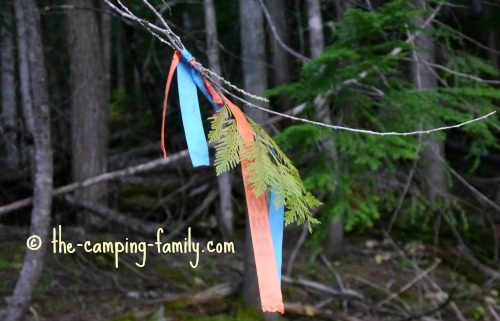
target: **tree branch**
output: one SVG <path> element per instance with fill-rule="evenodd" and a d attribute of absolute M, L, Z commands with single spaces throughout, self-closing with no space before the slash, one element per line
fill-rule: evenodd
<path fill-rule="evenodd" d="M 487 80 L 480 78 L 480 77 L 456 71 L 442 65 L 433 63 L 427 61 L 423 61 L 425 64 L 433 68 L 439 69 L 444 71 L 448 73 L 459 77 L 473 80 L 479 82 L 487 84 L 493 84 L 497 85 L 500 84 L 500 80 Z"/>
<path fill-rule="evenodd" d="M 73 183 L 54 189 L 52 193 L 52 197 L 57 196 L 102 182 L 122 177 L 133 175 L 144 172 L 150 171 L 157 168 L 168 165 L 188 156 L 188 150 L 184 150 L 170 156 L 166 159 L 158 159 L 150 162 L 103 174 L 80 182 Z M 32 204 L 34 198 L 30 197 L 25 199 L 17 201 L 7 205 L 0 207 L 0 217 L 5 214 L 28 206 Z"/>
<path fill-rule="evenodd" d="M 91 201 L 85 200 L 80 200 L 73 197 L 69 195 L 65 195 L 65 199 L 68 204 L 86 209 L 106 219 L 110 219 L 115 222 L 123 226 L 127 227 L 131 230 L 143 235 L 148 236 L 155 235 L 158 229 L 163 226 L 163 224 L 153 223 L 146 223 L 142 220 L 134 218 L 107 207 L 101 205 Z"/>
<path fill-rule="evenodd" d="M 263 0 L 259 0 L 260 5 L 268 22 L 272 32 L 279 45 L 286 51 L 303 62 L 307 62 L 311 59 L 302 55 L 291 48 L 285 44 L 279 35 L 274 24 L 268 11 L 267 8 L 264 3 Z"/>

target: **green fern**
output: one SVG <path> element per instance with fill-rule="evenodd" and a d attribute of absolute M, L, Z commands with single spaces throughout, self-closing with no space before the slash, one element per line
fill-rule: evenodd
<path fill-rule="evenodd" d="M 298 171 L 290 160 L 281 150 L 274 140 L 259 126 L 251 119 L 247 118 L 253 130 L 255 142 L 244 142 L 239 133 L 234 119 L 230 119 L 231 114 L 228 107 L 224 106 L 211 117 L 211 130 L 208 136 L 211 143 L 216 143 L 215 148 L 216 152 L 215 165 L 217 175 L 234 168 L 240 161 L 240 157 L 250 161 L 247 169 L 249 174 L 248 181 L 253 192 L 258 196 L 265 192 L 275 191 L 276 195 L 273 206 L 278 207 L 285 204 L 287 209 L 285 213 L 285 225 L 295 222 L 301 224 L 307 221 L 309 230 L 312 231 L 312 225 L 321 223 L 310 214 L 310 211 L 323 204 L 306 190 L 303 184 Z"/>

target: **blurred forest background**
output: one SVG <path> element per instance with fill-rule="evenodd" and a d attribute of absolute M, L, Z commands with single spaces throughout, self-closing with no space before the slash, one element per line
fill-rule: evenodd
<path fill-rule="evenodd" d="M 309 234 L 307 224 L 285 228 L 282 288 L 286 312 L 284 316 L 261 313 L 250 237 L 246 231 L 246 206 L 240 169 L 216 177 L 214 166 L 193 168 L 188 158 L 175 84 L 170 93 L 165 134 L 168 157 L 161 160 L 160 137 L 164 87 L 173 50 L 138 23 L 124 19 L 101 0 L 1 0 L 0 235 L 0 320 L 348 320 L 500 320 L 500 124 L 498 114 L 456 129 L 407 136 L 379 135 L 331 129 L 270 114 L 236 102 L 275 139 L 300 171 L 304 184 L 324 205 L 311 213 L 322 222 Z M 149 0 L 200 63 L 247 92 L 269 98 L 270 102 L 248 100 L 277 112 L 334 125 L 380 132 L 411 132 L 459 124 L 498 110 L 500 103 L 500 2 L 496 0 L 181 0 Z M 164 241 L 183 241 L 189 226 L 196 241 L 234 241 L 236 253 L 201 255 L 198 269 L 189 268 L 189 255 L 162 255 L 149 253 L 145 269 L 136 267 L 137 256 L 121 255 L 119 268 L 115 270 L 113 254 L 53 254 L 49 243 L 53 227 L 62 224 L 64 239 L 73 243 L 129 240 L 155 242 L 157 228 L 165 228 Z M 134 15 L 161 26 L 145 1 L 115 1 L 114 6 L 127 6 Z M 26 238 L 36 233 L 45 241 L 39 251 L 26 251 Z M 214 110 L 202 97 L 201 106 L 206 133 Z"/>

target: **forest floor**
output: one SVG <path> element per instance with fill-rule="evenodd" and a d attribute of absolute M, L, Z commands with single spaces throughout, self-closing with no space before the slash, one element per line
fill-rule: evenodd
<path fill-rule="evenodd" d="M 485 275 L 478 264 L 464 259 L 457 247 L 447 246 L 443 240 L 438 246 L 415 241 L 403 233 L 394 232 L 391 238 L 370 230 L 368 234 L 359 232 L 348 235 L 343 258 L 329 261 L 322 253 L 313 257 L 308 246 L 301 247 L 293 263 L 293 269 L 288 277 L 288 263 L 301 233 L 301 228 L 291 227 L 286 229 L 285 238 L 282 288 L 286 311 L 280 320 L 497 320 L 499 279 Z M 243 272 L 244 237 L 236 234 L 233 241 L 235 253 L 217 254 L 200 253 L 198 266 L 194 269 L 190 265 L 196 258 L 195 253 L 173 254 L 156 254 L 151 248 L 147 253 L 145 267 L 139 267 L 134 263 L 143 261 L 143 255 L 121 254 L 118 260 L 119 267 L 115 269 L 115 257 L 111 254 L 84 253 L 81 249 L 72 254 L 54 254 L 50 243 L 43 275 L 34 295 L 26 320 L 88 321 L 179 320 L 223 321 L 228 320 L 259 320 L 258 312 L 242 308 L 240 291 Z M 0 226 L 0 308 L 5 305 L 5 298 L 12 293 L 26 247 L 27 230 Z M 63 240 L 75 244 L 90 240 L 92 244 L 107 241 L 125 241 L 126 232 L 84 234 L 82 230 L 67 227 L 62 232 Z M 201 228 L 192 230 L 192 238 L 203 247 L 210 241 Z M 154 243 L 155 239 L 130 235 L 129 241 Z M 173 240 L 182 242 L 187 232 Z"/>

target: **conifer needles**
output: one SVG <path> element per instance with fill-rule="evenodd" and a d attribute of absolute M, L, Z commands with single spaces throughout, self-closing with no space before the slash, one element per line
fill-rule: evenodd
<path fill-rule="evenodd" d="M 253 121 L 247 117 L 254 134 L 255 142 L 245 142 L 238 132 L 235 120 L 231 118 L 231 113 L 228 107 L 224 106 L 211 117 L 211 130 L 208 136 L 209 142 L 214 143 L 216 152 L 215 163 L 217 176 L 232 169 L 243 159 L 251 161 L 247 168 L 249 174 L 248 181 L 253 192 L 258 196 L 265 192 L 275 192 L 276 196 L 273 206 L 278 207 L 285 203 L 286 208 L 285 215 L 285 225 L 295 222 L 301 224 L 307 221 L 309 230 L 312 231 L 312 225 L 321 223 L 310 214 L 313 209 L 323 204 L 306 190 L 303 184 L 298 171 L 272 138 L 259 126 Z"/>

